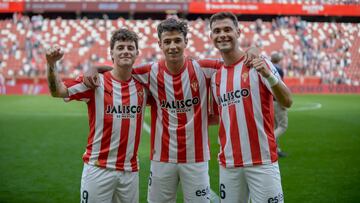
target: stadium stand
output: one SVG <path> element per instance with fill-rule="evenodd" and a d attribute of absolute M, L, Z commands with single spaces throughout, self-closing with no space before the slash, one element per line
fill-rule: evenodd
<path fill-rule="evenodd" d="M 156 27 L 160 20 L 127 20 L 120 18 L 116 20 L 102 19 L 76 19 L 70 20 L 60 19 L 47 19 L 39 15 L 29 16 L 14 15 L 13 20 L 0 20 L 0 44 L 1 62 L 0 66 L 5 76 L 9 78 L 14 75 L 22 77 L 45 76 L 45 69 L 44 50 L 51 44 L 58 44 L 63 47 L 67 56 L 59 66 L 61 73 L 67 76 L 74 77 L 88 68 L 94 63 L 103 63 L 110 60 L 108 46 L 111 32 L 120 27 L 129 27 L 139 34 L 140 38 L 139 45 L 141 54 L 137 63 L 143 63 L 162 57 L 157 42 Z M 264 55 L 270 55 L 272 51 L 280 51 L 284 57 L 281 64 L 287 77 L 299 78 L 313 76 L 315 83 L 359 85 L 360 77 L 360 24 L 351 23 L 307 22 L 297 17 L 279 17 L 270 22 L 264 22 L 259 19 L 254 22 L 240 22 L 242 47 L 256 46 L 262 49 Z M 208 21 L 199 19 L 189 22 L 189 45 L 186 54 L 199 58 L 221 58 L 213 47 L 208 36 L 209 31 Z"/>

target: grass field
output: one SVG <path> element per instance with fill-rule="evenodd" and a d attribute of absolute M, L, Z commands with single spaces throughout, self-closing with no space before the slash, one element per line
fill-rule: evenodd
<path fill-rule="evenodd" d="M 65 104 L 59 99 L 55 99 L 48 96 L 0 96 L 0 203 L 10 202 L 45 203 L 59 202 L 64 203 L 79 202 L 80 178 L 83 164 L 81 158 L 85 148 L 88 130 L 85 104 L 78 102 L 73 102 Z M 280 167 L 285 198 L 285 202 L 312 202 L 316 203 L 343 202 L 360 202 L 360 95 L 311 95 L 306 96 L 294 96 L 294 106 L 289 112 L 289 129 L 281 140 L 281 148 L 290 155 L 286 158 L 280 159 Z M 147 180 L 149 169 L 149 135 L 144 131 L 139 150 L 139 156 L 141 161 L 140 180 L 140 202 L 146 202 Z M 217 137 L 217 127 L 210 127 L 212 158 L 210 165 L 211 188 L 217 192 L 218 184 L 218 167 L 216 156 L 219 147 L 216 142 Z M 145 120 L 149 123 L 149 113 Z"/>

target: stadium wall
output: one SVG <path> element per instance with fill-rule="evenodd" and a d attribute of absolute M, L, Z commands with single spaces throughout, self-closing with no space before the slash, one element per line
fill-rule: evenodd
<path fill-rule="evenodd" d="M 287 85 L 293 94 L 360 94 L 360 86 L 346 85 L 338 85 L 320 84 L 316 84 L 315 79 L 313 78 L 304 78 L 304 80 L 301 80 L 302 82 L 307 81 L 306 83 L 302 84 L 294 82 L 295 81 L 287 80 Z M 9 80 L 5 86 L 0 86 L 0 94 L 11 95 L 43 95 L 50 94 L 47 83 L 45 78 L 34 78 L 36 79 L 28 78 L 22 78 L 15 81 Z"/>

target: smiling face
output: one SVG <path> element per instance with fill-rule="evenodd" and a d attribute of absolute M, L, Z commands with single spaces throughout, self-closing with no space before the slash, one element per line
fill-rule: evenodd
<path fill-rule="evenodd" d="M 210 36 L 212 41 L 213 41 L 215 47 L 221 52 L 225 52 L 225 53 L 233 50 L 240 45 L 238 43 L 238 39 L 240 36 L 240 31 L 230 18 L 223 18 L 225 19 L 221 19 L 213 21 L 211 25 L 211 32 Z"/>
<path fill-rule="evenodd" d="M 163 52 L 165 56 L 165 58 L 167 62 L 176 63 L 182 60 L 184 56 L 184 51 L 187 45 L 187 40 L 181 32 L 175 31 L 166 31 L 161 33 L 161 35 L 160 39 L 158 43 L 160 48 Z"/>
<path fill-rule="evenodd" d="M 113 60 L 116 67 L 132 67 L 138 55 L 139 54 L 134 41 L 126 40 L 120 40 L 116 41 L 112 50 L 111 51 L 111 56 Z"/>

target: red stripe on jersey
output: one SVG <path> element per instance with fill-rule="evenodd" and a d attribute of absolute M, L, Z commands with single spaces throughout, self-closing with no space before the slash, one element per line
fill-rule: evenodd
<path fill-rule="evenodd" d="M 203 60 L 197 60 L 198 64 L 199 62 L 200 67 L 204 68 L 217 69 L 217 70 L 221 68 L 222 66 L 222 65 L 221 61 L 217 60 L 201 59 Z"/>
<path fill-rule="evenodd" d="M 132 171 L 136 171 L 138 170 L 137 161 L 137 155 L 139 142 L 140 140 L 142 124 L 142 114 L 138 113 L 137 115 L 136 124 L 135 140 L 135 144 L 134 149 L 133 156 L 130 161 L 131 163 Z M 136 83 L 137 96 L 138 105 L 142 105 L 143 103 L 143 96 L 139 95 L 139 92 L 143 91 L 141 85 L 138 83 Z M 144 94 L 146 93 L 144 92 L 143 92 Z"/>
<path fill-rule="evenodd" d="M 253 104 L 251 95 L 250 91 L 250 95 L 247 97 L 243 98 L 243 106 L 245 114 L 246 121 L 248 132 L 250 145 L 252 161 L 254 165 L 257 165 L 262 164 L 261 152 L 260 150 L 259 137 L 255 120 L 254 115 Z M 241 79 L 241 88 L 245 88 L 249 90 L 251 90 L 250 87 L 250 78 L 249 76 L 247 80 Z M 251 69 L 247 66 L 243 66 L 241 76 L 245 74 L 245 75 L 249 75 L 249 70 Z"/>
<path fill-rule="evenodd" d="M 105 122 L 105 119 L 108 115 L 107 116 L 105 112 L 104 113 L 103 132 L 101 140 L 101 146 L 98 159 L 100 167 L 106 167 L 107 160 L 109 152 L 111 140 L 112 130 L 112 124 L 113 120 L 112 115 L 109 115 L 108 119 L 111 119 L 111 122 Z M 111 77 L 110 72 L 108 72 L 104 74 L 104 111 L 106 111 L 107 106 L 113 106 L 113 95 L 112 91 L 108 92 L 107 90 L 113 90 L 112 81 Z"/>
<path fill-rule="evenodd" d="M 195 72 L 193 64 L 190 60 L 188 63 L 188 73 L 190 78 L 189 79 L 191 92 L 192 94 L 192 98 L 196 98 L 195 97 L 199 98 L 199 103 L 198 105 L 194 105 L 194 129 L 195 159 L 196 162 L 200 162 L 204 161 L 203 146 L 202 121 L 202 115 L 201 102 L 200 89 L 199 87 L 200 85 Z M 193 88 L 192 86 L 193 84 L 197 85 L 197 88 Z M 207 107 L 203 109 L 207 111 Z"/>
<path fill-rule="evenodd" d="M 83 157 L 83 161 L 88 164 L 92 151 L 93 142 L 95 134 L 95 123 L 96 119 L 95 102 L 95 94 L 92 94 L 92 95 L 89 102 L 88 103 L 88 113 L 90 132 L 89 130 L 88 140 L 87 144 L 86 151 L 85 155 Z"/>
<path fill-rule="evenodd" d="M 277 156 L 277 149 L 276 142 L 274 134 L 274 114 L 273 101 L 273 97 L 271 93 L 267 88 L 264 83 L 261 82 L 260 75 L 259 78 L 259 84 L 261 101 L 262 113 L 264 129 L 267 136 L 270 152 L 271 161 L 273 162 L 277 161 L 278 157 Z"/>
<path fill-rule="evenodd" d="M 221 164 L 225 167 L 226 167 L 225 147 L 226 143 L 226 134 L 224 124 L 221 116 L 220 119 L 219 138 L 220 139 L 221 151 L 219 154 L 219 159 Z M 215 82 L 216 84 L 216 97 L 219 98 L 220 96 L 220 85 L 221 75 L 222 71 L 218 71 L 216 74 Z M 221 104 L 219 100 L 219 106 L 218 104 L 219 110 L 215 113 L 219 112 L 220 114 L 221 115 L 223 109 Z"/>
<path fill-rule="evenodd" d="M 152 64 L 144 64 L 146 65 L 141 65 L 136 67 L 132 69 L 132 73 L 135 74 L 142 74 L 149 73 L 151 69 Z"/>
<path fill-rule="evenodd" d="M 240 135 L 239 127 L 236 121 L 238 120 L 237 117 L 236 105 L 234 104 L 228 106 L 229 115 L 230 127 L 230 137 L 232 146 L 232 150 L 234 159 L 234 165 L 237 166 L 241 166 L 243 165 L 243 161 L 241 152 Z M 234 91 L 234 77 L 235 67 L 225 69 L 227 70 L 227 77 L 226 92 L 230 92 Z"/>
<path fill-rule="evenodd" d="M 169 120 L 168 109 L 165 107 L 161 109 L 163 118 L 162 119 L 163 129 L 161 143 L 161 154 L 160 161 L 163 162 L 168 162 L 169 156 L 169 143 L 170 137 L 168 129 L 169 124 Z M 158 88 L 158 96 L 160 103 L 162 102 L 166 102 L 166 89 L 164 83 L 164 69 L 160 68 L 160 62 L 159 65 L 159 71 L 157 76 Z"/>
<path fill-rule="evenodd" d="M 124 119 L 121 119 L 121 125 L 120 138 L 120 142 L 118 150 L 118 155 L 116 164 L 116 168 L 122 170 L 123 170 L 126 156 L 126 152 L 127 148 L 129 133 L 130 123 L 130 119 L 126 118 L 122 118 Z M 129 106 L 130 104 L 130 94 L 129 87 L 127 84 L 125 85 L 121 83 L 121 95 L 122 103 L 121 101 L 122 106 Z"/>
<path fill-rule="evenodd" d="M 177 143 L 178 147 L 177 154 L 178 162 L 181 163 L 186 163 L 186 124 L 187 122 L 186 113 L 182 112 L 178 112 L 177 114 L 178 126 L 176 130 L 177 136 Z M 173 76 L 173 84 L 174 94 L 175 100 L 179 101 L 184 99 L 184 96 L 182 88 L 181 74 L 180 74 L 176 76 Z"/>
<path fill-rule="evenodd" d="M 150 95 L 148 99 L 148 103 L 150 104 L 151 108 L 151 131 L 150 136 L 151 134 L 151 141 L 150 156 L 150 160 L 153 160 L 153 156 L 155 152 L 154 150 L 155 150 L 154 146 L 156 133 L 156 127 L 157 109 L 158 104 L 157 106 L 155 99 Z"/>

